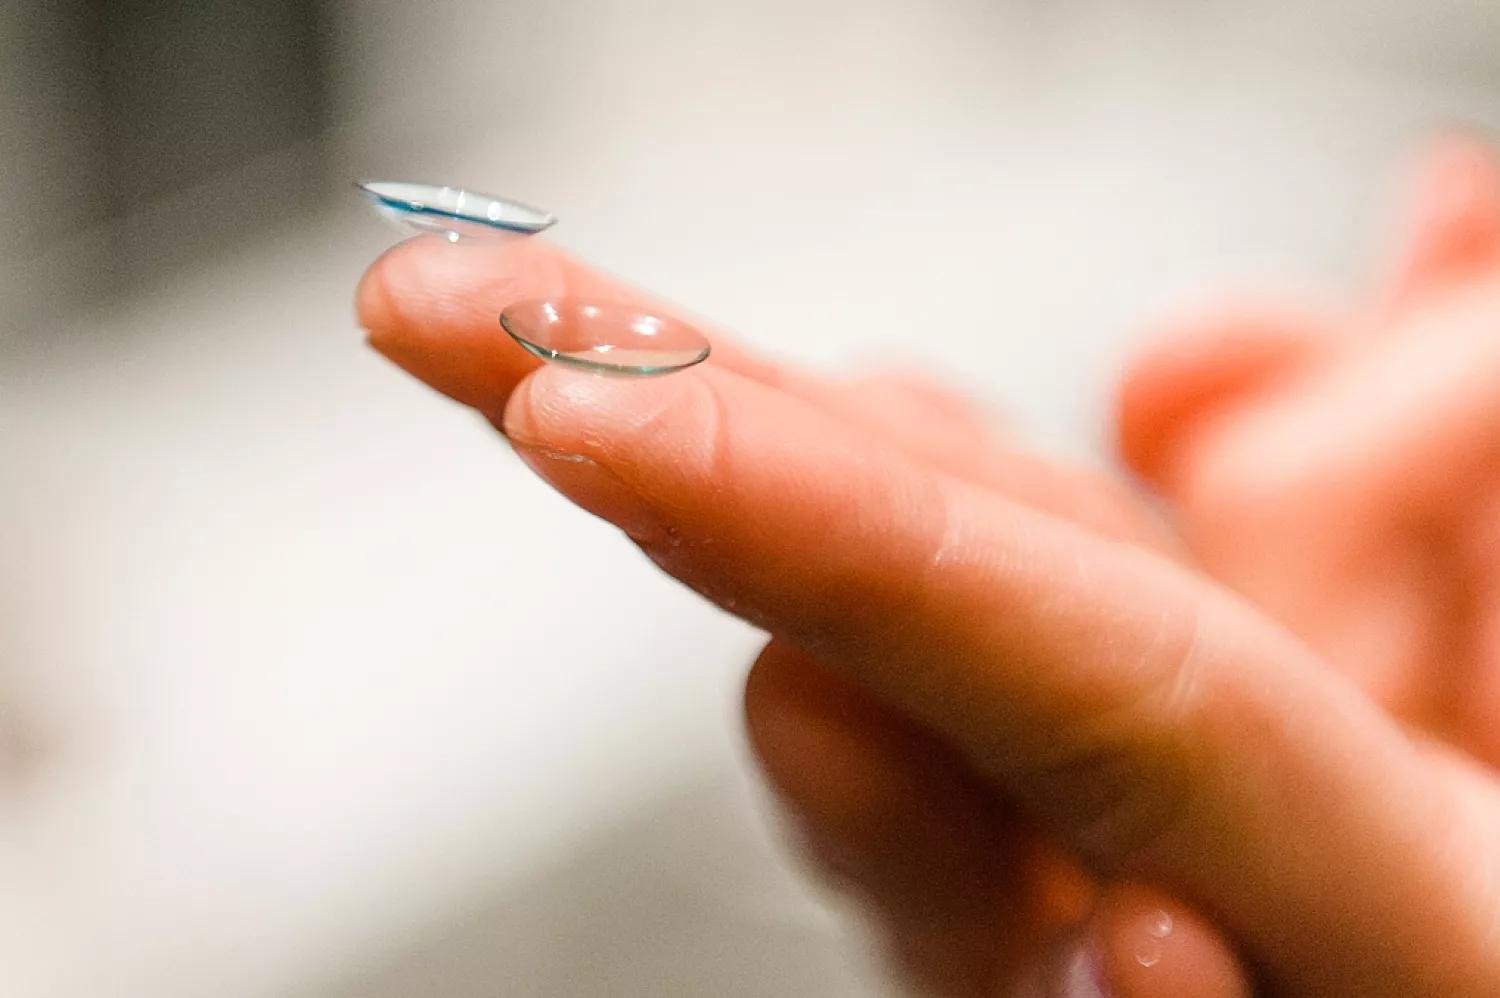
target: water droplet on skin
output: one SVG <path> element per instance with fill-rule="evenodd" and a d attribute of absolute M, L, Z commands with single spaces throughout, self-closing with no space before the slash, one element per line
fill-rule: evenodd
<path fill-rule="evenodd" d="M 1149 968 L 1155 966 L 1160 960 L 1162 956 L 1162 950 L 1160 944 L 1153 940 L 1142 942 L 1135 951 L 1135 959 L 1143 967 Z"/>
<path fill-rule="evenodd" d="M 709 357 L 710 344 L 699 330 L 674 318 L 654 315 L 624 303 L 591 303 L 566 298 L 549 301 L 524 301 L 509 306 L 500 316 L 501 325 L 521 346 L 540 358 L 604 373 L 641 376 L 671 373 L 696 364 Z"/>
<path fill-rule="evenodd" d="M 1174 925 L 1171 915 L 1164 910 L 1158 909 L 1148 917 L 1145 927 L 1146 936 L 1138 941 L 1134 952 L 1135 960 L 1140 966 L 1148 968 L 1155 966 L 1161 959 L 1163 954 L 1162 941 L 1171 935 Z"/>
<path fill-rule="evenodd" d="M 461 188 L 392 181 L 366 181 L 356 185 L 381 215 L 406 230 L 421 233 L 434 233 L 452 243 L 477 239 L 490 241 L 528 235 L 542 231 L 557 222 L 554 215 L 518 202 Z"/>

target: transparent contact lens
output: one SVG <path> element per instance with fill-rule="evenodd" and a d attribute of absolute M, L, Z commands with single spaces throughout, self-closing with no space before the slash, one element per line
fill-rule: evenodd
<path fill-rule="evenodd" d="M 364 181 L 356 185 L 374 205 L 379 213 L 402 228 L 422 233 L 435 233 L 453 242 L 472 239 L 496 239 L 536 233 L 555 225 L 556 217 L 539 209 L 511 200 L 457 187 L 390 181 Z"/>
<path fill-rule="evenodd" d="M 499 316 L 502 327 L 523 347 L 538 357 L 603 373 L 643 376 L 667 374 L 695 365 L 709 357 L 710 343 L 695 327 L 674 318 L 657 315 L 625 303 L 596 303 L 582 300 L 564 298 L 547 300 L 528 300 L 511 305 Z"/>
<path fill-rule="evenodd" d="M 521 301 L 505 309 L 499 318 L 503 327 L 522 347 L 540 358 L 599 372 L 641 376 L 666 374 L 697 364 L 708 357 L 711 347 L 702 333 L 685 322 L 625 304 L 558 298 Z M 437 234 L 452 242 L 514 238 L 535 234 L 555 225 L 556 216 L 522 203 L 458 187 L 388 181 L 364 181 L 356 185 L 382 216 L 410 231 Z"/>

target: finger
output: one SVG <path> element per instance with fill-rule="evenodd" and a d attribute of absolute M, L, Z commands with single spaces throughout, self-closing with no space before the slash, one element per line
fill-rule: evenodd
<path fill-rule="evenodd" d="M 1438 689 L 1434 690 L 1431 716 L 1446 720 L 1447 728 L 1435 725 L 1454 745 L 1459 745 L 1493 769 L 1500 772 L 1500 701 L 1500 472 L 1496 473 L 1484 500 L 1477 504 L 1459 550 L 1458 573 L 1472 581 L 1467 597 L 1473 618 L 1473 650 L 1467 667 L 1458 666 L 1445 671 Z"/>
<path fill-rule="evenodd" d="M 983 995 L 1086 914 L 1092 890 L 1076 869 L 1066 869 L 944 745 L 885 708 L 844 679 L 786 643 L 772 641 L 753 666 L 746 687 L 746 717 L 751 744 L 803 847 L 825 877 L 869 907 L 903 976 L 921 983 L 924 993 Z"/>
<path fill-rule="evenodd" d="M 1062 968 L 1087 981 L 1080 968 L 1087 968 L 1095 978 L 1096 992 L 1074 992 L 1100 998 L 1250 998 L 1253 984 L 1225 941 L 1206 920 L 1176 900 L 1148 887 L 1127 883 L 1113 886 L 1105 892 L 1081 939 L 1070 952 L 1065 950 Z"/>
<path fill-rule="evenodd" d="M 888 372 L 811 391 L 792 392 L 800 397 L 822 403 L 822 407 L 933 468 L 1004 495 L 1032 508 L 1049 512 L 1107 537 L 1125 540 L 1178 556 L 1182 554 L 1180 542 L 1116 475 L 1037 454 L 996 429 L 993 418 L 968 399 L 962 398 L 908 372 Z"/>
<path fill-rule="evenodd" d="M 681 310 L 626 282 L 589 265 L 544 240 L 531 239 L 479 244 L 458 250 L 439 240 L 419 238 L 397 245 L 380 257 L 364 275 L 357 293 L 357 312 L 373 347 L 430 386 L 497 420 L 515 384 L 543 363 L 501 333 L 497 316 L 509 304 L 526 299 L 568 297 L 607 301 L 630 301 L 671 314 Z M 756 356 L 718 329 L 705 329 L 714 344 L 709 362 L 849 415 L 864 417 L 871 409 L 861 404 L 857 384 L 833 382 Z M 973 441 L 982 435 L 974 412 L 931 404 L 932 392 L 924 391 L 924 415 L 930 420 L 941 414 Z"/>
<path fill-rule="evenodd" d="M 1421 170 L 1413 199 L 1412 232 L 1405 262 L 1396 282 L 1397 302 L 1475 274 L 1500 262 L 1500 168 L 1491 149 L 1477 138 L 1453 135 L 1431 150 Z"/>
<path fill-rule="evenodd" d="M 1167 487 L 1189 444 L 1235 407 L 1253 401 L 1344 343 L 1334 317 L 1309 312 L 1275 311 L 1251 304 L 1181 322 L 1157 339 L 1124 379 L 1119 411 L 1121 452 L 1134 471 L 1156 484 Z M 1398 298 L 1409 302 L 1418 292 L 1450 287 L 1460 278 L 1473 277 L 1500 262 L 1500 168 L 1492 152 L 1479 140 L 1454 136 L 1431 152 L 1416 193 L 1412 244 L 1399 282 Z M 1387 350 L 1360 350 L 1370 358 L 1363 366 L 1382 368 L 1392 386 L 1424 381 L 1418 375 L 1434 366 L 1425 353 L 1453 354 L 1430 316 L 1420 317 L 1406 343 Z M 1335 400 L 1340 421 L 1367 411 L 1382 412 L 1384 421 L 1416 428 L 1436 422 L 1430 414 L 1453 408 L 1445 386 L 1438 385 L 1406 405 L 1359 406 L 1351 410 L 1346 399 Z M 1459 349 L 1454 363 L 1470 371 L 1469 383 L 1492 378 L 1494 368 L 1481 346 L 1474 357 Z M 1309 464 L 1321 463 L 1328 455 L 1302 444 L 1285 452 L 1307 454 Z M 1442 310 L 1442 319 L 1469 310 L 1460 302 Z M 1360 322 L 1362 326 L 1386 328 L 1390 323 Z M 1360 383 L 1359 389 L 1369 395 L 1372 383 Z"/>
<path fill-rule="evenodd" d="M 372 265 L 361 280 L 356 297 L 357 312 L 371 346 L 433 388 L 497 420 L 516 382 L 543 363 L 504 335 L 497 320 L 501 310 L 518 301 L 540 298 L 573 297 L 603 301 L 627 300 L 652 305 L 651 296 L 610 275 L 584 265 L 549 243 L 536 239 L 514 240 L 456 248 L 436 239 L 418 238 L 393 246 Z M 752 375 L 759 373 L 755 363 L 722 338 L 715 337 L 715 360 Z"/>
<path fill-rule="evenodd" d="M 542 363 L 501 333 L 497 316 L 509 303 L 530 298 L 567 296 L 609 301 L 632 300 L 671 314 L 673 307 L 579 261 L 544 240 L 531 239 L 456 248 L 435 239 L 415 239 L 392 248 L 371 267 L 360 284 L 356 305 L 371 345 L 395 363 L 443 393 L 482 412 L 496 424 L 515 384 Z M 909 375 L 848 380 L 825 378 L 755 356 L 718 330 L 708 330 L 714 346 L 709 362 L 803 399 L 942 471 L 1006 492 L 1021 501 L 1067 516 L 1109 535 L 1162 547 L 1171 542 L 1166 532 L 1120 484 L 1091 469 L 1070 468 L 1043 461 L 995 430 L 991 420 L 972 404 Z"/>
<path fill-rule="evenodd" d="M 972 398 L 920 372 L 915 365 L 889 363 L 875 369 L 862 379 L 868 382 L 887 386 L 920 403 L 932 412 L 945 414 L 954 424 L 967 424 L 980 433 L 993 432 L 995 416 Z"/>
<path fill-rule="evenodd" d="M 1304 357 L 1294 348 L 1279 358 L 1284 371 L 1250 374 L 1251 388 L 1232 387 L 1223 401 L 1202 400 L 1225 389 L 1213 379 L 1224 364 L 1216 341 L 1199 332 L 1197 341 L 1205 352 L 1183 365 L 1170 348 L 1159 348 L 1135 370 L 1122 397 L 1122 442 L 1131 462 L 1177 502 L 1180 530 L 1200 565 L 1291 628 L 1377 701 L 1411 719 L 1443 716 L 1457 702 L 1473 705 L 1470 683 L 1433 683 L 1411 671 L 1412 661 L 1455 661 L 1450 635 L 1428 626 L 1470 604 L 1467 579 L 1444 553 L 1452 541 L 1434 529 L 1487 493 L 1500 452 L 1500 411 L 1493 388 L 1500 369 L 1494 326 L 1500 310 L 1500 288 L 1476 284 L 1448 294 L 1441 302 L 1409 307 L 1389 335 L 1357 339 L 1325 333 Z M 1255 553 L 1281 550 L 1294 543 L 1296 558 L 1255 557 Z M 1461 685 L 1463 697 L 1434 696 L 1439 687 Z M 1393 545 L 1407 555 L 1392 562 Z"/>
<path fill-rule="evenodd" d="M 1131 366 L 1122 380 L 1117 410 L 1118 448 L 1127 465 L 1140 476 L 1168 493 L 1176 491 L 1180 460 L 1191 451 L 1191 445 L 1215 421 L 1260 398 L 1280 382 L 1329 352 L 1335 341 L 1333 318 L 1307 310 L 1275 309 L 1259 304 L 1242 304 L 1184 318 L 1158 334 Z"/>
<path fill-rule="evenodd" d="M 1408 313 L 1392 333 L 1341 353 L 1337 363 L 1325 364 L 1312 375 L 1289 381 L 1249 417 L 1206 427 L 1192 484 L 1201 494 L 1183 497 L 1201 506 L 1254 512 L 1270 496 L 1295 496 L 1325 512 L 1329 528 L 1348 530 L 1390 522 L 1394 514 L 1418 523 L 1440 511 L 1465 507 L 1488 478 L 1500 451 L 1500 394 L 1493 389 L 1500 372 L 1500 338 L 1494 334 L 1500 310 L 1500 284 L 1470 286 Z"/>
<path fill-rule="evenodd" d="M 1179 902 L 1157 891 L 1127 882 L 1108 887 L 1101 896 L 1095 913 L 1084 926 L 1034 967 L 1024 972 L 1018 984 L 1003 993 L 1009 998 L 1251 998 L 1252 980 L 1223 940 L 1207 922 Z"/>
<path fill-rule="evenodd" d="M 1431 857 L 1431 819 L 1400 802 L 1419 798 L 1456 807 L 1385 718 L 1348 686 L 1317 668 L 1300 647 L 1246 608 L 1151 553 L 1106 541 L 883 451 L 805 404 L 725 371 L 703 370 L 651 381 L 606 379 L 546 368 L 527 379 L 506 408 L 505 428 L 528 462 L 580 505 L 621 525 L 663 568 L 728 608 L 815 654 L 895 709 L 934 731 L 1100 867 L 1138 871 L 1204 903 L 1305 993 L 1358 983 L 1367 995 L 1461 993 L 1500 972 L 1485 941 L 1494 914 L 1455 865 Z M 1486 870 L 1492 845 L 1471 823 L 1457 823 L 1443 852 Z M 1439 945 L 1471 952 L 1487 977 L 1431 964 Z M 1336 897 L 1323 888 L 1332 870 L 1341 882 Z M 1414 931 L 1406 912 L 1427 914 Z M 1296 926 L 1318 926 L 1316 941 Z"/>
<path fill-rule="evenodd" d="M 1176 900 L 1130 883 L 1108 887 L 1096 907 L 1093 888 L 1077 869 L 1025 828 L 946 748 L 875 702 L 837 674 L 784 642 L 772 642 L 757 660 L 746 685 L 746 711 L 752 746 L 814 859 L 875 910 L 902 971 L 926 993 L 991 997 L 1029 991 L 1044 996 L 1136 998 L 1232 998 L 1248 995 L 1247 979 L 1226 943 L 1205 921 Z"/>
<path fill-rule="evenodd" d="M 1475 140 L 1457 136 L 1437 148 L 1429 158 L 1417 198 L 1417 222 L 1396 315 L 1360 323 L 1385 335 L 1340 351 L 1338 363 L 1288 386 L 1252 420 L 1243 420 L 1212 443 L 1222 465 L 1203 476 L 1216 491 L 1209 503 L 1243 493 L 1251 503 L 1266 495 L 1315 496 L 1347 526 L 1388 521 L 1394 509 L 1419 522 L 1434 509 L 1463 507 L 1476 483 L 1495 465 L 1500 408 L 1493 386 L 1500 373 L 1500 340 L 1494 334 L 1500 299 L 1500 169 L 1488 148 Z"/>

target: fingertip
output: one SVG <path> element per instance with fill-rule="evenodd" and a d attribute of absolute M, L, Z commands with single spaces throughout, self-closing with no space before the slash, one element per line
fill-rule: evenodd
<path fill-rule="evenodd" d="M 355 305 L 358 324 L 368 332 L 383 329 L 391 324 L 394 311 L 387 286 L 386 272 L 389 259 L 404 243 L 383 252 L 364 272 L 356 286 Z"/>
<path fill-rule="evenodd" d="M 678 467 L 711 432 L 718 419 L 717 390 L 710 384 L 732 376 L 702 368 L 659 377 L 606 376 L 561 365 L 543 365 L 517 384 L 503 412 L 503 429 L 513 440 L 623 466 L 650 463 L 647 459 L 658 456 Z"/>
<path fill-rule="evenodd" d="M 517 380 L 541 363 L 505 337 L 497 319 L 505 306 L 520 298 L 555 294 L 564 286 L 567 264 L 559 251 L 538 240 L 517 240 L 470 246 L 453 246 L 432 237 L 420 237 L 396 245 L 377 259 L 363 275 L 356 292 L 356 314 L 371 347 L 427 385 L 490 416 L 499 412 Z"/>
<path fill-rule="evenodd" d="M 1249 978 L 1226 940 L 1204 918 L 1179 901 L 1149 887 L 1127 884 L 1114 887 L 1103 896 L 1092 924 L 1092 944 L 1097 955 L 1098 970 L 1112 998 L 1248 998 L 1251 992 Z"/>
<path fill-rule="evenodd" d="M 1500 165 L 1489 145 L 1475 136 L 1461 133 L 1445 136 L 1428 150 L 1419 169 L 1411 198 L 1411 237 L 1401 284 L 1402 291 L 1457 277 L 1500 256 Z"/>
<path fill-rule="evenodd" d="M 1226 307 L 1181 319 L 1166 325 L 1128 367 L 1121 381 L 1116 403 L 1117 446 L 1126 464 L 1145 480 L 1170 491 L 1178 464 L 1191 438 L 1209 422 L 1234 405 L 1266 389 L 1274 381 L 1315 355 L 1329 340 L 1327 321 L 1308 312 L 1274 310 L 1254 304 Z"/>
<path fill-rule="evenodd" d="M 383 338 L 430 334 L 452 326 L 455 321 L 470 317 L 481 306 L 487 315 L 494 303 L 500 303 L 536 280 L 546 245 L 519 240 L 470 246 L 456 246 L 430 236 L 420 236 L 395 245 L 379 256 L 363 275 L 356 294 L 357 313 L 362 326 Z"/>
<path fill-rule="evenodd" d="M 753 620 L 758 610 L 724 590 L 724 577 L 736 564 L 733 547 L 713 525 L 722 513 L 720 496 L 734 485 L 734 475 L 717 462 L 726 449 L 721 438 L 722 411 L 730 406 L 710 383 L 735 379 L 731 374 L 692 371 L 652 378 L 606 376 L 557 365 L 544 365 L 517 384 L 498 424 L 527 464 L 570 501 L 620 527 L 663 569 L 739 615 Z"/>

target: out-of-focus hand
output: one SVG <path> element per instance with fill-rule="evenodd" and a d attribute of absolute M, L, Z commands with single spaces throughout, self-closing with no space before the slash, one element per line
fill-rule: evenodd
<path fill-rule="evenodd" d="M 1248 984 L 1216 933 L 1227 932 L 1262 972 L 1268 993 L 1296 996 L 1483 996 L 1499 989 L 1500 794 L 1489 774 L 1421 743 L 1279 625 L 1177 559 L 1152 522 L 1114 482 L 1040 460 L 999 437 L 966 405 L 909 378 L 835 383 L 760 362 L 717 338 L 715 361 L 661 380 L 623 380 L 544 368 L 502 339 L 494 317 L 510 301 L 549 293 L 640 298 L 538 242 L 456 252 L 421 240 L 394 250 L 373 267 L 360 290 L 360 312 L 375 347 L 425 381 L 486 413 L 534 469 L 577 503 L 618 525 L 663 569 L 776 636 L 752 671 L 746 701 L 753 743 L 814 856 L 876 911 L 903 966 L 926 990 L 952 996 L 1079 993 L 1101 974 L 1117 995 L 1194 998 L 1245 993 Z"/>
<path fill-rule="evenodd" d="M 1412 245 L 1391 291 L 1358 313 L 1319 317 L 1245 307 L 1184 323 L 1138 363 L 1123 390 L 1122 447 L 1128 461 L 1169 499 L 1199 564 L 1277 617 L 1415 732 L 1445 741 L 1493 767 L 1500 764 L 1500 172 L 1487 148 L 1456 138 L 1435 151 L 1419 184 Z"/>

